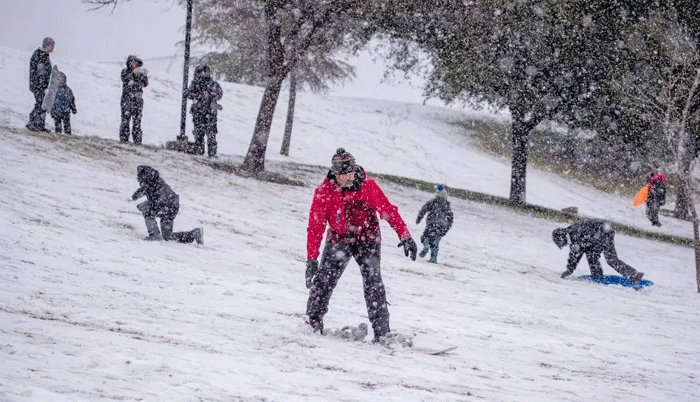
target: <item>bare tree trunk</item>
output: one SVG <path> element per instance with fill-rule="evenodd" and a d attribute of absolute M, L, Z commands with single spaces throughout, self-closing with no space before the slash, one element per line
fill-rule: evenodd
<path fill-rule="evenodd" d="M 265 155 L 274 113 L 284 77 L 272 77 L 269 82 L 264 91 L 254 131 L 249 148 L 243 163 L 240 169 L 253 173 L 258 173 L 264 171 Z"/>
<path fill-rule="evenodd" d="M 700 231 L 698 225 L 697 211 L 690 197 L 691 188 L 690 184 L 691 176 L 690 178 L 691 165 L 695 155 L 694 150 L 689 150 L 688 147 L 691 143 L 689 136 L 690 111 L 692 104 L 692 100 L 697 91 L 700 86 L 700 68 L 697 67 L 694 80 L 686 99 L 685 106 L 682 112 L 680 137 L 678 143 L 678 152 L 677 156 L 680 169 L 682 185 L 686 190 L 689 201 L 688 203 L 693 221 L 694 237 L 694 245 L 696 268 L 696 283 L 699 294 L 700 292 Z"/>
<path fill-rule="evenodd" d="M 525 121 L 524 113 L 518 111 L 512 112 L 512 165 L 510 195 L 510 203 L 524 205 L 526 201 L 526 172 L 528 153 L 528 138 L 531 130 L 540 122 L 532 117 L 529 121 Z"/>
<path fill-rule="evenodd" d="M 295 110 L 296 88 L 297 85 L 295 72 L 291 71 L 289 75 L 290 89 L 288 105 L 287 117 L 286 121 L 284 134 L 280 154 L 285 156 L 289 156 L 289 151 Z"/>
<path fill-rule="evenodd" d="M 674 212 L 675 218 L 686 220 L 690 218 L 689 209 L 691 203 L 689 197 L 689 192 L 684 183 L 684 180 L 676 187 L 676 202 Z M 681 173 L 681 174 L 685 175 L 685 172 Z"/>
<path fill-rule="evenodd" d="M 692 219 L 694 235 L 694 248 L 696 268 L 696 284 L 698 293 L 700 293 L 700 231 L 697 213 L 696 209 L 694 205 L 691 200 L 688 205 L 689 205 L 690 215 Z M 682 185 L 690 189 L 689 185 L 690 175 L 686 175 L 681 178 Z"/>
<path fill-rule="evenodd" d="M 698 225 L 698 221 L 697 217 L 693 217 L 694 239 L 694 246 L 696 265 L 696 281 L 698 293 L 700 293 L 700 237 Z M 690 208 L 695 212 L 695 207 Z M 695 213 L 692 214 L 695 215 Z"/>

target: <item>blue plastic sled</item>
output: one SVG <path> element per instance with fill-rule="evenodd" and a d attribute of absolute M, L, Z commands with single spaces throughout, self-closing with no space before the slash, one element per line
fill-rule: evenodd
<path fill-rule="evenodd" d="M 578 278 L 581 279 L 607 285 L 613 284 L 631 288 L 638 290 L 647 287 L 651 286 L 654 284 L 651 280 L 641 279 L 638 285 L 634 286 L 630 280 L 621 276 L 615 275 L 607 275 L 602 279 L 596 279 L 589 275 L 583 275 Z"/>

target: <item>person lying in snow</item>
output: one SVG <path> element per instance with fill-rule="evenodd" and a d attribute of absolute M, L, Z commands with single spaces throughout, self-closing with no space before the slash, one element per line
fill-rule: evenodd
<path fill-rule="evenodd" d="M 356 164 L 354 157 L 340 147 L 333 156 L 331 169 L 320 186 L 316 188 L 310 210 L 307 232 L 307 252 L 306 285 L 310 290 L 307 305 L 308 324 L 316 331 L 323 333 L 323 317 L 327 312 L 331 295 L 350 259 L 354 258 L 359 266 L 363 281 L 364 295 L 369 317 L 374 333 L 373 342 L 381 342 L 380 338 L 390 333 L 388 304 L 380 270 L 381 254 L 381 237 L 378 216 L 386 220 L 397 233 L 406 255 L 415 261 L 417 247 L 396 206 L 391 203 L 373 178 L 366 176 L 364 169 Z M 320 263 L 318 262 L 319 250 L 327 226 L 326 241 Z"/>
<path fill-rule="evenodd" d="M 173 232 L 174 220 L 179 210 L 179 197 L 161 177 L 156 169 L 146 165 L 139 165 L 137 169 L 137 176 L 140 186 L 132 196 L 133 201 L 146 195 L 147 201 L 140 203 L 137 207 L 143 214 L 149 235 L 145 240 L 175 240 L 182 243 L 196 242 L 203 245 L 203 231 L 201 227 L 185 232 Z M 160 217 L 160 231 L 156 219 Z"/>
<path fill-rule="evenodd" d="M 567 245 L 570 238 L 570 251 L 566 270 L 560 276 L 565 278 L 573 273 L 584 254 L 586 255 L 592 276 L 597 279 L 603 279 L 604 277 L 600 261 L 601 252 L 605 256 L 607 263 L 620 274 L 632 281 L 633 285 L 637 286 L 644 274 L 626 264 L 617 257 L 614 241 L 614 230 L 609 222 L 596 219 L 584 219 L 569 227 L 555 229 L 552 233 L 553 241 L 560 249 Z"/>

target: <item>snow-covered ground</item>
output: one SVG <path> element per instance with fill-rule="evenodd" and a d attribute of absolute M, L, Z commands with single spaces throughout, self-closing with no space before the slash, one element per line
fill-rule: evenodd
<path fill-rule="evenodd" d="M 433 356 L 314 335 L 303 324 L 307 293 L 304 282 L 306 220 L 313 189 L 322 179 L 323 169 L 298 169 L 287 161 L 327 166 L 336 147 L 345 146 L 367 170 L 423 179 L 502 196 L 508 195 L 509 161 L 474 151 L 465 134 L 448 122 L 476 113 L 420 105 L 300 94 L 290 159 L 279 155 L 285 102 L 280 102 L 268 151 L 268 169 L 303 179 L 304 188 L 270 184 L 213 170 L 199 157 L 117 143 L 121 67 L 52 58 L 67 75 L 79 106 L 73 121 L 75 138 L 31 134 L 23 128 L 33 100 L 27 88 L 28 53 L 0 49 L 0 68 L 6 81 L 0 88 L 0 218 L 4 224 L 0 244 L 0 401 L 480 401 L 698 401 L 700 310 L 691 249 L 617 234 L 618 256 L 656 283 L 643 291 L 560 279 L 568 253 L 555 247 L 549 234 L 560 224 L 500 208 L 452 198 L 456 224 L 441 244 L 440 265 L 409 261 L 396 246 L 396 234 L 383 222 L 383 268 L 393 331 L 413 335 L 416 346 L 459 346 L 450 356 Z M 137 187 L 135 175 L 138 164 L 152 164 L 180 196 L 181 207 L 174 229 L 206 228 L 205 246 L 144 242 L 145 225 L 130 196 Z M 582 213 L 650 229 L 642 209 L 633 209 L 628 199 L 607 195 L 533 169 L 528 171 L 528 202 L 553 207 L 578 206 Z M 179 134 L 179 70 L 153 67 L 145 94 L 144 143 L 160 145 Z M 225 94 L 219 122 L 222 160 L 240 161 L 247 149 L 262 90 L 223 82 Z M 334 293 L 325 323 L 330 329 L 367 322 L 359 274 L 353 261 Z M 430 194 L 380 182 L 390 199 L 397 205 L 416 239 L 423 229 L 413 219 Z M 691 236 L 689 225 L 662 216 L 662 232 Z M 588 274 L 585 261 L 575 274 Z"/>

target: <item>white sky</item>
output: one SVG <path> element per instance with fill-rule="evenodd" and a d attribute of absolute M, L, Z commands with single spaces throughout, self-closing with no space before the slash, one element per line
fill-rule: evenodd
<path fill-rule="evenodd" d="M 109 7 L 94 11 L 87 11 L 92 7 L 79 0 L 0 0 L 0 46 L 25 51 L 32 51 L 39 47 L 44 37 L 50 36 L 57 42 L 52 58 L 70 59 L 88 61 L 124 61 L 129 54 L 135 54 L 145 60 L 160 57 L 171 56 L 181 49 L 176 43 L 184 40 L 185 10 L 177 4 L 176 0 L 122 0 L 116 8 Z M 383 65 L 374 62 L 369 54 L 363 53 L 357 59 L 348 61 L 357 67 L 357 77 L 355 81 L 333 91 L 333 95 L 393 100 L 422 103 L 421 91 L 404 82 L 382 83 Z"/>

